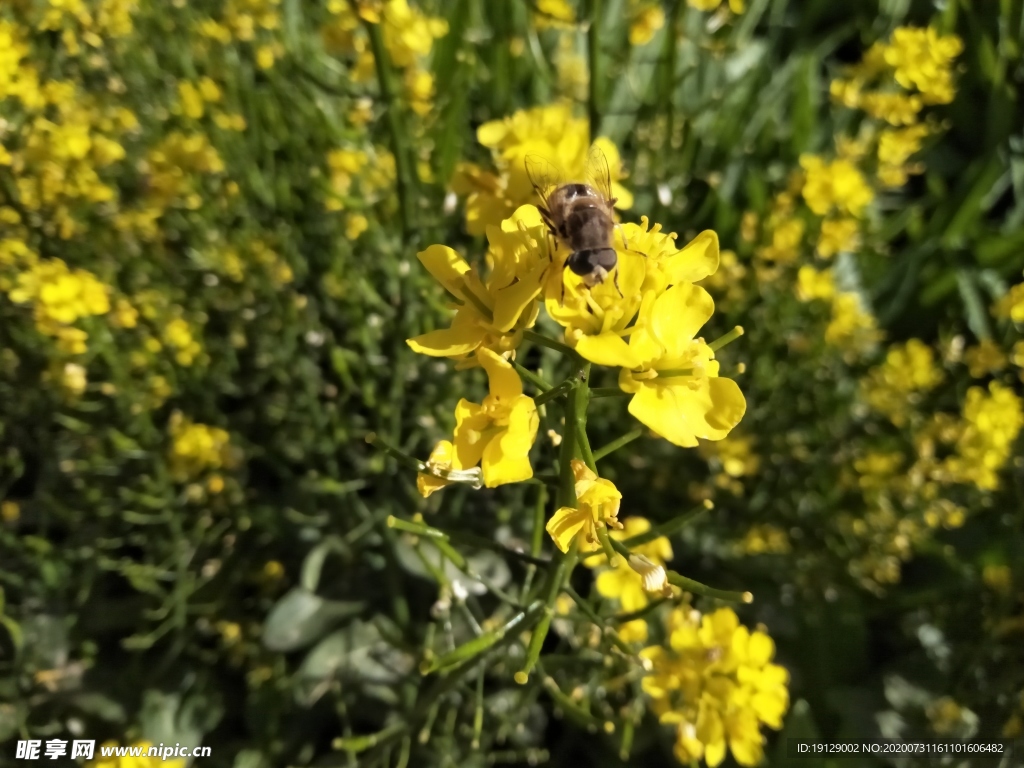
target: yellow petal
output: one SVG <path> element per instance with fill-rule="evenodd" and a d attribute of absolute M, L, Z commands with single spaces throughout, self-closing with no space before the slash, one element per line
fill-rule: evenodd
<path fill-rule="evenodd" d="M 635 349 L 631 349 L 622 336 L 613 332 L 607 332 L 592 336 L 583 335 L 576 344 L 575 349 L 583 358 L 598 365 L 613 367 L 635 368 L 641 366 L 641 360 Z"/>
<path fill-rule="evenodd" d="M 485 331 L 476 324 L 464 324 L 458 327 L 436 330 L 407 340 L 407 344 L 417 353 L 438 357 L 452 357 L 466 354 L 479 347 L 485 337 Z"/>
<path fill-rule="evenodd" d="M 704 230 L 681 250 L 667 259 L 664 264 L 664 270 L 671 286 L 686 282 L 692 283 L 701 280 L 715 273 L 718 269 L 720 257 L 718 236 L 713 230 Z"/>
<path fill-rule="evenodd" d="M 595 581 L 595 588 L 601 596 L 610 599 L 617 599 L 623 592 L 627 585 L 623 572 L 619 567 L 614 569 L 606 570 L 599 573 Z"/>
<path fill-rule="evenodd" d="M 417 476 L 417 491 L 425 498 L 426 498 L 450 484 L 448 480 L 426 473 L 419 473 Z"/>
<path fill-rule="evenodd" d="M 432 276 L 446 288 L 450 293 L 459 298 L 463 298 L 461 290 L 463 284 L 464 276 L 471 272 L 471 267 L 460 255 L 451 248 L 445 245 L 435 244 L 418 253 L 417 257 Z"/>
<path fill-rule="evenodd" d="M 481 460 L 485 446 L 483 432 L 492 424 L 489 418 L 483 411 L 483 406 L 471 402 L 465 399 L 461 399 L 455 409 L 456 424 L 453 442 L 454 448 L 453 463 L 457 462 L 460 467 L 466 469 L 476 466 Z"/>
<path fill-rule="evenodd" d="M 491 148 L 497 147 L 507 135 L 509 130 L 508 127 L 503 120 L 496 120 L 481 124 L 477 130 L 477 138 L 479 143 L 484 146 Z"/>
<path fill-rule="evenodd" d="M 477 352 L 477 358 L 488 375 L 490 395 L 505 402 L 508 408 L 512 406 L 512 401 L 523 394 L 522 383 L 519 375 L 509 362 L 489 348 L 480 348 Z"/>
<path fill-rule="evenodd" d="M 494 316 L 494 324 L 501 332 L 507 332 L 516 324 L 524 310 L 536 299 L 544 286 L 544 279 L 546 272 L 550 267 L 550 262 L 544 260 L 536 265 L 534 269 L 523 277 L 510 285 L 495 292 Z"/>
<path fill-rule="evenodd" d="M 761 667 L 768 663 L 774 654 L 775 649 L 773 640 L 766 634 L 757 630 L 750 636 L 750 640 L 748 653 L 749 657 L 749 662 L 752 666 Z"/>
<path fill-rule="evenodd" d="M 539 423 L 536 407 L 533 400 L 526 396 L 520 396 L 511 408 L 508 427 L 486 445 L 482 458 L 482 469 L 484 482 L 487 487 L 495 487 L 499 485 L 527 480 L 533 476 L 529 453 L 535 439 Z"/>
<path fill-rule="evenodd" d="M 666 359 L 676 358 L 683 354 L 700 329 L 710 318 L 714 311 L 714 302 L 710 295 L 701 287 L 686 282 L 669 288 L 655 302 L 650 316 L 651 331 L 665 348 Z"/>
<path fill-rule="evenodd" d="M 783 686 L 768 692 L 758 692 L 751 698 L 751 704 L 759 719 L 766 724 L 775 729 L 781 729 L 783 716 L 788 708 L 788 691 Z"/>
<path fill-rule="evenodd" d="M 571 507 L 563 507 L 558 509 L 546 525 L 546 530 L 552 538 L 556 546 L 564 553 L 568 551 L 574 539 L 587 524 L 592 524 L 592 519 L 588 513 Z"/>
<path fill-rule="evenodd" d="M 723 439 L 745 413 L 745 401 L 738 387 L 730 379 L 710 378 L 698 379 L 692 389 L 688 384 L 694 381 L 690 376 L 668 379 L 655 379 L 643 382 L 629 404 L 629 412 L 658 435 L 681 447 L 697 447 L 697 438 L 716 440 Z"/>

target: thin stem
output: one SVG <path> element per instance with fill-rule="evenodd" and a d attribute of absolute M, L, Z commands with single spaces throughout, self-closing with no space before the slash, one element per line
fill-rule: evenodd
<path fill-rule="evenodd" d="M 554 387 L 537 374 L 514 361 L 510 361 L 512 365 L 522 378 L 535 386 L 542 392 L 546 392 Z"/>
<path fill-rule="evenodd" d="M 523 336 L 524 340 L 530 341 L 537 344 L 559 352 L 565 355 L 577 360 L 581 359 L 577 352 L 570 347 L 556 340 L 544 335 L 531 330 L 525 330 Z"/>
<path fill-rule="evenodd" d="M 619 449 L 639 438 L 644 434 L 643 428 L 637 428 L 629 432 L 603 446 L 593 453 L 594 461 L 599 461 Z"/>
<path fill-rule="evenodd" d="M 387 51 L 379 25 L 366 20 L 365 25 L 371 45 L 382 99 L 386 106 L 386 114 L 396 162 L 397 190 L 402 218 L 404 236 L 408 241 L 416 230 L 414 199 L 415 195 L 415 181 L 411 167 L 395 85 Z M 359 9 L 353 0 L 351 9 L 358 17 Z"/>
<path fill-rule="evenodd" d="M 526 610 L 518 613 L 503 626 L 474 638 L 442 656 L 435 658 L 421 668 L 421 674 L 426 675 L 456 665 L 476 657 L 506 637 L 508 633 L 525 623 L 527 625 L 541 615 L 543 604 L 537 601 Z"/>
<path fill-rule="evenodd" d="M 526 659 L 521 669 L 514 676 L 515 681 L 520 684 L 524 684 L 528 681 L 530 673 L 538 661 L 543 644 L 549 631 L 554 612 L 554 605 L 563 586 L 568 580 L 577 561 L 577 543 L 575 540 L 567 553 L 556 558 L 556 564 L 549 574 L 546 599 L 543 604 L 543 613 L 529 640 Z"/>
<path fill-rule="evenodd" d="M 562 382 L 555 387 L 543 392 L 534 399 L 535 403 L 538 407 L 565 395 L 576 389 L 577 383 L 573 377 Z"/>
<path fill-rule="evenodd" d="M 603 722 L 593 715 L 585 710 L 568 696 L 560 690 L 555 680 L 547 675 L 544 680 L 544 687 L 555 702 L 570 719 L 587 728 L 594 731 L 605 726 Z"/>
<path fill-rule="evenodd" d="M 619 636 L 616 630 L 608 625 L 594 610 L 584 598 L 579 595 L 568 583 L 563 586 L 563 591 L 571 597 L 583 614 L 609 638 L 619 651 L 628 657 L 635 657 L 635 652 Z"/>
<path fill-rule="evenodd" d="M 742 326 L 737 325 L 730 331 L 718 339 L 712 342 L 708 345 L 712 351 L 716 352 L 728 344 L 737 339 L 744 334 L 744 330 Z"/>
<path fill-rule="evenodd" d="M 592 472 L 597 473 L 596 462 L 591 449 L 586 431 L 587 410 L 589 403 L 589 387 L 588 382 L 591 370 L 591 363 L 587 362 L 582 367 L 579 373 L 579 382 L 572 411 L 573 425 L 576 432 L 578 454 Z"/>
<path fill-rule="evenodd" d="M 418 472 L 425 471 L 426 468 L 424 463 L 406 453 L 400 449 L 392 445 L 385 439 L 375 432 L 370 432 L 365 435 L 365 440 L 368 444 L 376 446 L 383 450 L 401 463 L 406 465 L 414 469 Z"/>
<path fill-rule="evenodd" d="M 679 587 L 684 590 L 701 596 L 723 600 L 723 601 L 749 603 L 753 602 L 753 594 L 748 591 L 740 592 L 715 589 L 670 570 L 667 574 L 669 583 Z"/>

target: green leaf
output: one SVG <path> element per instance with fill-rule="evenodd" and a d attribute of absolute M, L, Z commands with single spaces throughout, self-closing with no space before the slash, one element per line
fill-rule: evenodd
<path fill-rule="evenodd" d="M 327 600 L 301 587 L 296 587 L 283 596 L 271 610 L 267 617 L 263 632 L 263 645 L 270 650 L 280 652 L 290 652 L 306 646 L 320 638 L 333 626 L 344 619 L 355 615 L 363 610 L 365 603 Z"/>

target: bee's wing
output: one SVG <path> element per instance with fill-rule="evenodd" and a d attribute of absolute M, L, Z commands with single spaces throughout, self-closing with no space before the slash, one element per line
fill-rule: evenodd
<path fill-rule="evenodd" d="M 611 185 L 611 177 L 609 165 L 606 155 L 600 147 L 595 144 L 590 149 L 585 170 L 585 182 L 598 192 L 607 200 L 612 200 Z"/>
<path fill-rule="evenodd" d="M 548 198 L 561 182 L 561 172 L 554 164 L 542 156 L 532 154 L 525 157 L 524 162 L 527 174 L 533 188 L 540 200 L 543 207 L 548 208 Z"/>

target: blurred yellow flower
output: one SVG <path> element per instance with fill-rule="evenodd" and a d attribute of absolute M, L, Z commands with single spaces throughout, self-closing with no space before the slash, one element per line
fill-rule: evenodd
<path fill-rule="evenodd" d="M 964 354 L 964 360 L 968 366 L 971 378 L 981 378 L 998 372 L 1004 369 L 1008 362 L 1007 356 L 999 344 L 991 339 L 983 339 L 978 344 L 967 349 Z"/>
<path fill-rule="evenodd" d="M 800 163 L 806 175 L 802 193 L 809 208 L 817 215 L 824 216 L 835 210 L 857 217 L 862 216 L 865 208 L 874 198 L 874 194 L 861 172 L 851 161 L 844 159 L 836 159 L 827 164 L 822 157 L 806 154 L 801 156 Z"/>
<path fill-rule="evenodd" d="M 684 605 L 671 612 L 668 622 L 669 642 L 667 648 L 656 646 L 645 649 L 641 655 L 651 663 L 651 671 L 642 681 L 643 690 L 652 700 L 652 707 L 662 723 L 674 726 L 677 731 L 675 753 L 680 762 L 689 763 L 703 759 L 712 768 L 722 763 L 728 749 L 742 766 L 756 766 L 763 758 L 764 736 L 759 732 L 762 724 L 778 730 L 789 704 L 787 670 L 770 662 L 774 654 L 774 642 L 760 629 L 752 633 L 740 623 L 731 608 L 723 608 L 704 616 Z"/>
<path fill-rule="evenodd" d="M 632 11 L 632 16 L 629 29 L 629 43 L 634 46 L 643 46 L 650 42 L 658 31 L 664 27 L 665 21 L 665 15 L 664 10 L 659 3 L 645 3 Z"/>
<path fill-rule="evenodd" d="M 861 383 L 861 392 L 865 400 L 874 410 L 887 416 L 897 427 L 906 424 L 913 405 L 917 402 L 919 394 L 932 390 L 943 380 L 942 370 L 936 365 L 933 350 L 918 339 L 910 339 L 904 344 L 895 344 L 890 347 L 882 364 L 872 369 Z"/>
<path fill-rule="evenodd" d="M 822 220 L 821 230 L 817 244 L 817 253 L 824 258 L 830 258 L 841 252 L 853 252 L 859 247 L 859 223 L 856 219 L 848 217 Z"/>
<path fill-rule="evenodd" d="M 957 35 L 940 36 L 935 28 L 900 27 L 893 31 L 891 41 L 884 51 L 885 62 L 893 68 L 896 81 L 906 89 L 916 88 L 927 103 L 946 104 L 953 100 L 954 93 L 951 68 L 953 60 L 963 51 L 963 44 Z"/>

